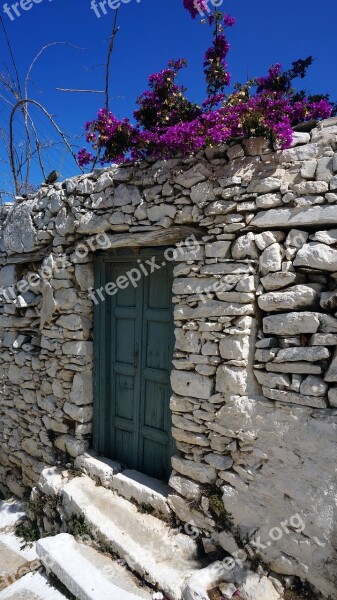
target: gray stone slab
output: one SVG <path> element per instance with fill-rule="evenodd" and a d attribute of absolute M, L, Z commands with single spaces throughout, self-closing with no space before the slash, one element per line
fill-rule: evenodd
<path fill-rule="evenodd" d="M 255 226 L 262 229 L 280 227 L 291 227 L 316 225 L 320 227 L 323 225 L 335 225 L 337 220 L 337 206 L 315 206 L 307 208 L 289 208 L 271 209 L 267 211 L 260 211 L 252 221 L 250 225 Z"/>

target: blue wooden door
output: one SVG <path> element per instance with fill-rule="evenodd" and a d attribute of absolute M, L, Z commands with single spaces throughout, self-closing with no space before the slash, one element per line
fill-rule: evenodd
<path fill-rule="evenodd" d="M 113 295 L 104 294 L 105 300 L 96 305 L 95 324 L 96 392 L 94 427 L 95 446 L 99 453 L 120 461 L 126 466 L 163 480 L 167 480 L 170 472 L 170 460 L 172 453 L 171 422 L 169 406 L 173 332 L 171 295 L 172 285 L 172 269 L 170 264 L 162 265 L 165 261 L 162 252 L 150 250 L 126 255 L 120 252 L 114 256 L 106 255 L 99 256 L 96 263 L 96 282 L 98 289 L 110 282 L 120 282 L 122 286 L 113 289 Z M 148 276 L 142 272 L 138 282 L 132 284 L 127 274 L 134 269 L 139 269 L 139 263 L 154 256 L 161 267 L 150 274 L 151 268 L 147 265 Z"/>

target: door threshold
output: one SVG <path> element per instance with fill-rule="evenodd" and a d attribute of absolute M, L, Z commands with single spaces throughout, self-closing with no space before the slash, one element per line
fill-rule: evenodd
<path fill-rule="evenodd" d="M 168 501 L 168 495 L 173 492 L 169 485 L 163 482 L 132 469 L 123 469 L 121 464 L 110 459 L 97 455 L 93 450 L 75 459 L 75 467 L 79 469 L 102 486 L 115 492 L 127 500 L 136 503 L 141 511 L 151 513 L 157 513 L 165 517 L 171 516 L 171 511 Z"/>

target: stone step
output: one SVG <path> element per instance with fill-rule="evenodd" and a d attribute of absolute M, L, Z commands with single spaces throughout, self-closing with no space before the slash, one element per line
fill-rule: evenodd
<path fill-rule="evenodd" d="M 41 561 L 47 570 L 52 572 L 78 600 L 101 600 L 105 599 L 128 600 L 137 600 L 141 597 L 145 600 L 151 600 L 152 596 L 151 591 L 138 586 L 135 579 L 127 570 L 109 557 L 100 553 L 93 548 L 78 542 L 69 534 L 63 533 L 55 536 L 39 540 L 37 544 L 37 551 Z"/>
<path fill-rule="evenodd" d="M 170 517 L 171 511 L 167 498 L 172 489 L 164 483 L 156 479 L 147 476 L 137 471 L 128 469 L 122 471 L 122 466 L 117 462 L 97 456 L 95 453 L 91 452 L 78 457 L 75 462 L 75 466 L 95 481 L 108 489 L 115 490 L 121 496 L 129 500 L 133 500 L 139 505 L 152 507 L 153 511 L 159 516 Z"/>
<path fill-rule="evenodd" d="M 197 546 L 194 540 L 186 535 L 172 529 L 165 523 L 152 515 L 139 512 L 136 506 L 110 490 L 97 486 L 87 475 L 72 480 L 64 486 L 62 493 L 65 512 L 70 517 L 75 514 L 83 516 L 90 530 L 94 537 L 124 559 L 130 568 L 151 584 L 160 590 L 169 598 L 173 600 L 181 600 L 181 591 L 186 581 L 200 566 L 197 558 Z"/>
<path fill-rule="evenodd" d="M 29 573 L 14 583 L 4 590 L 0 592 L 0 600 L 65 600 L 66 597 L 50 585 L 46 577 L 38 573 Z"/>
<path fill-rule="evenodd" d="M 169 486 L 159 481 L 134 470 L 126 470 L 114 476 L 112 483 L 112 488 L 121 496 L 128 500 L 133 500 L 140 506 L 149 506 L 158 514 L 168 517 L 172 514 L 167 500 L 168 494 L 173 491 Z"/>

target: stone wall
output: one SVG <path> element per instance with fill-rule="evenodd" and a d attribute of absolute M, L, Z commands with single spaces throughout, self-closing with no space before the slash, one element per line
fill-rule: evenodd
<path fill-rule="evenodd" d="M 262 138 L 237 141 L 191 158 L 118 166 L 42 187 L 35 197 L 18 200 L 3 224 L 0 245 L 2 300 L 0 312 L 1 355 L 0 444 L 0 482 L 19 496 L 36 484 L 45 465 L 66 464 L 91 447 L 93 407 L 93 301 L 88 290 L 93 287 L 93 257 L 96 250 L 130 246 L 151 246 L 183 243 L 177 256 L 173 293 L 176 344 L 172 372 L 172 421 L 178 454 L 172 458 L 171 505 L 179 518 L 206 532 L 229 553 L 258 544 L 254 551 L 277 573 L 294 574 L 307 579 L 327 597 L 336 598 L 336 561 L 337 325 L 337 119 L 329 119 L 310 132 L 296 132 L 292 149 L 277 152 Z M 210 502 L 216 488 L 221 489 L 225 509 L 220 516 Z M 183 240 L 193 234 L 198 241 L 193 248 Z"/>

